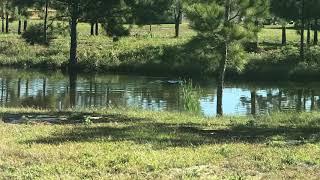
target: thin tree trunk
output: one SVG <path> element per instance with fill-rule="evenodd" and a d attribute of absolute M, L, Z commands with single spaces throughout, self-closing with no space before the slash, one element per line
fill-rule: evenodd
<path fill-rule="evenodd" d="M 2 17 L 2 33 L 6 32 L 5 31 L 5 19 L 3 15 Z"/>
<path fill-rule="evenodd" d="M 47 26 L 48 22 L 48 12 L 49 0 L 46 0 L 45 3 L 45 11 L 44 24 L 44 28 L 43 26 L 44 30 L 43 28 L 44 32 L 44 40 L 46 44 L 48 41 L 47 32 L 48 26 L 47 28 L 48 24 Z"/>
<path fill-rule="evenodd" d="M 299 112 L 302 110 L 302 100 L 303 90 L 299 89 L 298 91 L 297 104 L 296 110 Z"/>
<path fill-rule="evenodd" d="M 6 33 L 9 33 L 9 14 L 7 12 L 6 17 Z"/>
<path fill-rule="evenodd" d="M 95 24 L 95 35 L 98 36 L 99 34 L 99 23 L 97 21 Z"/>
<path fill-rule="evenodd" d="M 180 33 L 180 24 L 182 13 L 181 9 L 179 9 L 175 18 L 175 37 L 178 38 Z"/>
<path fill-rule="evenodd" d="M 25 95 L 27 96 L 25 97 L 29 96 L 29 80 L 27 78 L 26 83 L 26 88 L 25 86 L 26 90 L 25 88 L 26 93 Z"/>
<path fill-rule="evenodd" d="M 282 44 L 283 46 L 287 44 L 287 40 L 286 31 L 286 25 L 283 25 L 282 28 Z"/>
<path fill-rule="evenodd" d="M 253 91 L 251 91 L 251 113 L 252 115 L 256 115 L 256 97 L 257 95 L 255 90 Z"/>
<path fill-rule="evenodd" d="M 178 38 L 179 37 L 180 27 L 180 22 L 179 21 L 177 22 L 176 20 L 175 27 L 175 37 Z"/>
<path fill-rule="evenodd" d="M 26 20 L 24 20 L 23 27 L 23 31 L 26 32 L 27 30 L 28 25 L 28 21 Z"/>
<path fill-rule="evenodd" d="M 19 18 L 18 25 L 18 33 L 20 36 L 21 32 L 22 22 Z"/>
<path fill-rule="evenodd" d="M 313 44 L 316 45 L 318 44 L 318 20 L 319 19 L 315 18 L 314 31 L 314 40 Z"/>
<path fill-rule="evenodd" d="M 8 103 L 9 97 L 9 82 L 10 84 L 9 79 L 8 77 L 6 80 L 6 98 L 5 102 Z"/>
<path fill-rule="evenodd" d="M 283 92 L 280 90 L 279 89 L 278 103 L 278 108 L 280 112 L 282 110 L 281 106 L 282 100 L 282 96 Z"/>
<path fill-rule="evenodd" d="M 306 100 L 307 102 L 306 96 L 306 92 L 304 92 L 303 97 L 303 111 L 306 111 Z"/>
<path fill-rule="evenodd" d="M 313 90 L 311 90 L 311 111 L 314 111 L 315 109 L 315 91 Z"/>
<path fill-rule="evenodd" d="M 152 32 L 152 24 L 149 24 L 149 32 L 151 37 L 153 37 Z"/>
<path fill-rule="evenodd" d="M 19 78 L 18 81 L 17 96 L 19 99 L 21 95 L 21 78 Z"/>
<path fill-rule="evenodd" d="M 228 57 L 228 50 L 229 48 L 228 39 L 225 39 L 225 43 L 223 49 L 224 53 L 223 55 L 223 59 L 221 60 L 220 69 L 219 79 L 217 91 L 217 115 L 219 116 L 223 116 L 223 97 L 224 81 L 226 69 Z M 229 20 L 230 6 L 230 0 L 226 0 L 225 3 L 225 12 L 224 23 L 226 26 Z"/>
<path fill-rule="evenodd" d="M 46 95 L 47 79 L 45 78 L 43 78 L 43 99 L 45 99 Z"/>
<path fill-rule="evenodd" d="M 309 19 L 308 22 L 307 27 L 308 25 L 307 30 L 307 45 L 309 46 L 311 43 L 311 23 Z"/>
<path fill-rule="evenodd" d="M 90 35 L 93 36 L 94 36 L 94 26 L 95 24 L 91 22 L 91 24 L 90 22 L 91 28 Z"/>
<path fill-rule="evenodd" d="M 302 0 L 301 16 L 301 28 L 300 32 L 301 30 L 300 35 L 300 58 L 302 62 L 304 59 L 304 33 L 305 23 L 304 12 L 305 2 L 306 1 Z"/>
<path fill-rule="evenodd" d="M 70 58 L 69 62 L 70 70 L 74 70 L 72 69 L 75 68 L 77 64 L 77 48 L 78 44 L 77 39 L 77 33 L 78 15 L 78 4 L 76 3 L 74 3 L 72 9 L 71 22 L 70 27 L 71 25 L 71 36 L 70 53 Z"/>
<path fill-rule="evenodd" d="M 4 79 L 1 79 L 1 99 L 3 105 L 4 103 Z"/>

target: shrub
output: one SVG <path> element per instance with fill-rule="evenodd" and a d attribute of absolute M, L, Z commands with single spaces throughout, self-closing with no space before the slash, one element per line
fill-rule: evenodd
<path fill-rule="evenodd" d="M 104 27 L 107 34 L 107 35 L 112 36 L 117 36 L 121 37 L 122 36 L 126 36 L 130 35 L 130 29 L 123 26 L 119 21 L 120 20 L 114 19 L 112 19 L 108 21 L 105 25 L 105 27 Z"/>
<path fill-rule="evenodd" d="M 33 45 L 36 44 L 50 44 L 53 38 L 53 34 L 52 31 L 48 31 L 47 37 L 47 41 L 45 40 L 44 33 L 44 28 L 42 24 L 37 24 L 33 25 L 29 26 L 29 27 L 22 35 L 22 39 L 23 37 L 26 41 L 27 42 Z"/>

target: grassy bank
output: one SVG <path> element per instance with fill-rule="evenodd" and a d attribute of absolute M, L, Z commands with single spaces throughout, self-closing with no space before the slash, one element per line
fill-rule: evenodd
<path fill-rule="evenodd" d="M 174 25 L 153 25 L 152 39 L 150 36 L 148 26 L 142 27 L 134 26 L 130 37 L 121 38 L 119 42 L 114 43 L 111 38 L 104 36 L 102 31 L 100 36 L 89 36 L 89 32 L 90 28 L 88 24 L 79 23 L 79 44 L 78 48 L 79 56 L 79 70 L 86 72 L 104 72 L 137 73 L 147 75 L 171 76 L 169 75 L 201 77 L 215 75 L 218 67 L 217 57 L 212 52 L 205 39 L 195 38 L 196 33 L 189 28 L 187 24 L 181 24 L 181 38 L 173 38 L 174 32 Z M 281 28 L 274 26 L 266 26 L 259 35 L 260 47 L 259 53 L 249 53 L 243 72 L 239 73 L 234 68 L 230 68 L 228 73 L 230 78 L 239 78 L 262 80 L 275 80 L 273 78 L 289 80 L 298 80 L 317 77 L 320 73 L 319 65 L 319 46 L 310 47 L 307 51 L 306 56 L 306 60 L 302 62 L 299 59 L 299 50 L 298 46 L 299 36 L 295 30 L 289 28 L 287 32 L 288 46 L 281 48 Z M 57 37 L 50 46 L 30 45 L 14 32 L 15 24 L 12 24 L 12 34 L 0 34 L 0 65 L 11 66 L 22 68 L 61 69 L 66 69 L 69 55 L 69 37 L 66 35 Z"/>
<path fill-rule="evenodd" d="M 161 112 L 151 112 L 113 109 L 81 112 L 72 111 L 59 113 L 30 109 L 5 109 L 1 108 L 0 113 L 5 122 L 16 113 L 25 115 L 23 124 L 0 123 L 0 179 L 52 179 L 61 178 L 65 179 L 76 178 L 94 179 L 101 178 L 153 179 L 158 178 L 166 179 L 223 178 L 231 179 L 254 178 L 278 179 L 283 178 L 307 179 L 320 177 L 320 151 L 319 136 L 320 128 L 319 113 L 283 114 L 253 118 L 249 117 L 227 117 L 219 119 L 214 118 L 210 119 L 192 115 Z M 45 120 L 44 115 L 50 115 L 60 121 L 42 122 L 38 120 Z"/>

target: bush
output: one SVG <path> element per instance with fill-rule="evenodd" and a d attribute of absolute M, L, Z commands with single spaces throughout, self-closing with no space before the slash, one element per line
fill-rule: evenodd
<path fill-rule="evenodd" d="M 108 21 L 105 26 L 105 30 L 107 34 L 107 35 L 112 36 L 117 36 L 121 37 L 122 36 L 126 36 L 130 35 L 130 30 L 122 25 L 119 21 L 120 20 L 112 19 Z"/>
<path fill-rule="evenodd" d="M 26 41 L 27 42 L 33 45 L 36 44 L 50 44 L 53 38 L 53 34 L 52 31 L 48 31 L 47 36 L 47 41 L 45 40 L 44 33 L 44 28 L 42 24 L 37 24 L 33 25 L 29 26 L 29 27 L 22 35 L 22 39 L 23 37 Z"/>

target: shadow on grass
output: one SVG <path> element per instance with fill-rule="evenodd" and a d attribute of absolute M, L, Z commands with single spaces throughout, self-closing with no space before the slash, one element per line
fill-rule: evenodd
<path fill-rule="evenodd" d="M 68 125 L 72 124 L 74 125 L 79 124 L 83 124 L 85 121 L 86 117 L 88 117 L 92 123 L 96 124 L 97 123 L 110 123 L 114 122 L 121 123 L 139 122 L 145 120 L 146 119 L 140 118 L 134 118 L 119 114 L 111 114 L 105 115 L 90 113 L 81 113 L 59 112 L 60 113 L 52 112 L 45 112 L 43 113 L 16 113 L 18 114 L 10 113 L 4 113 L 0 114 L 0 116 L 4 123 L 23 124 L 31 122 L 36 123 L 47 123 L 59 125 Z"/>
<path fill-rule="evenodd" d="M 260 144 L 264 143 L 268 143 L 279 140 L 287 145 L 300 145 L 306 143 L 317 143 L 320 139 L 320 127 L 311 125 L 299 127 L 300 128 L 286 126 L 276 127 L 270 127 L 243 125 L 233 125 L 226 127 L 213 129 L 215 127 L 210 127 L 212 129 L 207 129 L 208 127 L 203 127 L 199 124 L 185 124 L 163 123 L 156 122 L 151 119 L 136 119 L 124 116 L 113 116 L 112 122 L 107 120 L 98 125 L 94 124 L 90 126 L 75 126 L 72 130 L 57 132 L 48 137 L 40 138 L 24 142 L 24 143 L 31 144 L 35 143 L 40 144 L 57 144 L 73 142 L 115 142 L 130 141 L 139 144 L 151 144 L 155 148 L 160 149 L 170 147 L 188 147 L 213 144 L 240 143 Z M 314 120 L 318 122 L 320 120 Z"/>

